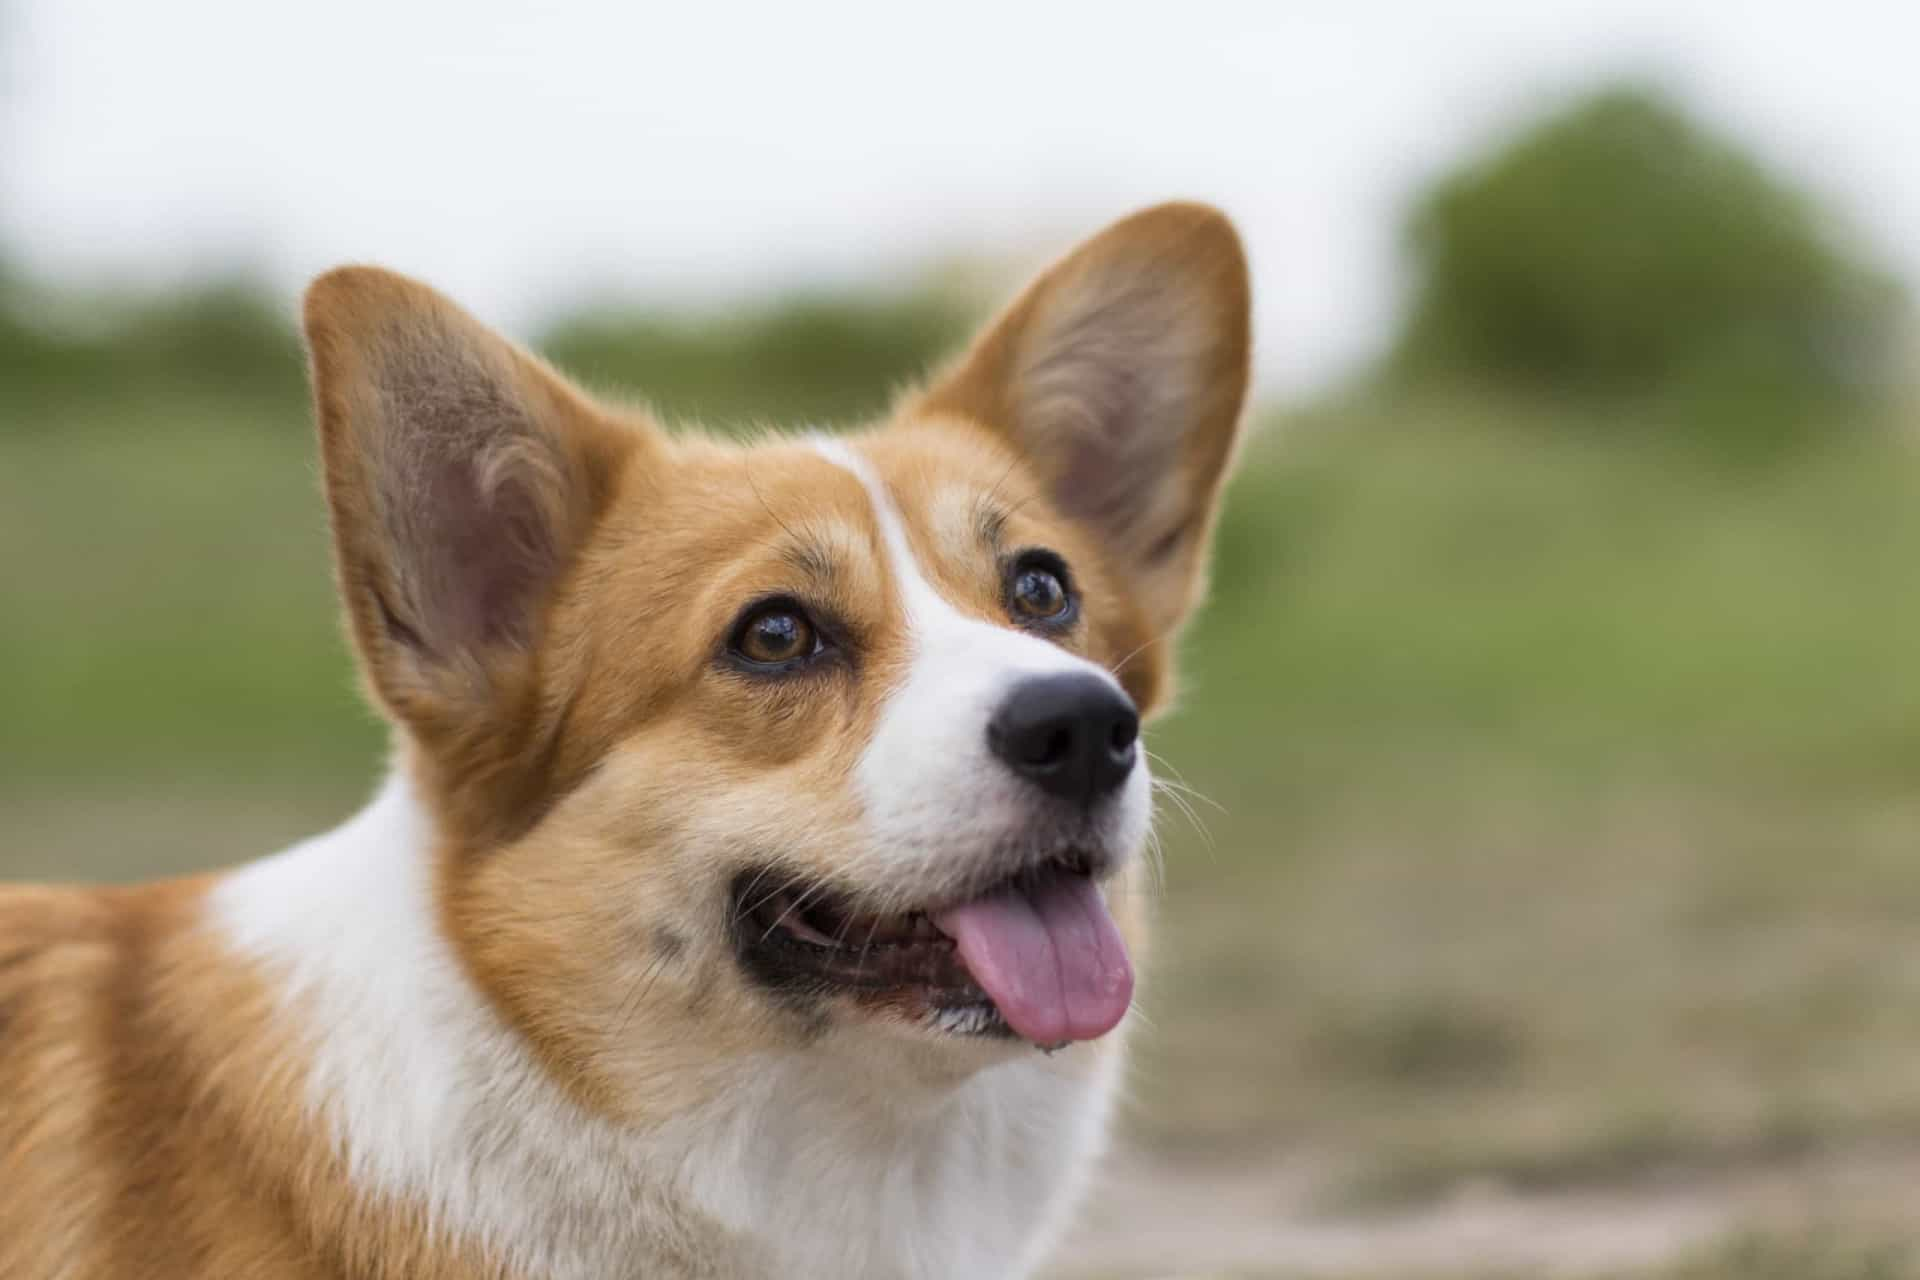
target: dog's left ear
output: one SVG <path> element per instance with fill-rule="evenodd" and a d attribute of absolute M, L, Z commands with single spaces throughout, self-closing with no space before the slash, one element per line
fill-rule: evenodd
<path fill-rule="evenodd" d="M 1250 288 L 1246 260 L 1237 234 L 1223 214 L 1205 205 L 1174 203 L 1151 208 L 1116 223 L 1045 272 L 979 337 L 958 364 L 908 407 L 912 413 L 960 415 L 1003 434 L 1036 464 L 1062 514 L 1089 524 L 1132 590 L 1155 638 L 1175 631 L 1200 594 L 1217 498 L 1233 447 L 1248 383 L 1250 351 Z"/>

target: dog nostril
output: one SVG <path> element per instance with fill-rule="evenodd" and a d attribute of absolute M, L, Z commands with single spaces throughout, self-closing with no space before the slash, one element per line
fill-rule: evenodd
<path fill-rule="evenodd" d="M 1073 734 L 1069 729 L 1061 728 L 1046 736 L 1039 746 L 1038 751 L 1029 755 L 1028 759 L 1032 764 L 1044 766 L 1057 764 L 1065 760 L 1073 753 Z"/>
<path fill-rule="evenodd" d="M 1068 673 L 1026 679 L 1009 691 L 989 722 L 986 735 L 990 749 L 1016 773 L 1053 795 L 1087 805 L 1117 789 L 1131 773 L 1135 760 L 1139 721 L 1133 705 L 1112 682 L 1091 674 Z"/>

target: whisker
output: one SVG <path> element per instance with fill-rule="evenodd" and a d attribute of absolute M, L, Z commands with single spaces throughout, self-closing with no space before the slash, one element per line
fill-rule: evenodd
<path fill-rule="evenodd" d="M 740 895 L 741 905 L 736 910 L 732 922 L 736 926 L 762 904 L 780 891 L 776 888 L 767 898 L 749 906 L 746 901 L 756 887 L 772 870 L 770 865 L 761 868 Z"/>
<path fill-rule="evenodd" d="M 861 946 L 856 967 L 856 981 L 864 973 L 864 963 L 871 949 L 873 938 L 882 919 L 880 915 L 874 915 L 867 937 Z"/>
<path fill-rule="evenodd" d="M 794 531 L 774 510 L 760 491 L 753 476 L 751 461 L 752 453 L 748 452 L 743 455 L 743 470 L 751 490 L 767 513 L 791 539 L 798 543 L 799 537 Z"/>
<path fill-rule="evenodd" d="M 830 887 L 825 881 L 819 881 L 804 891 L 775 918 L 762 935 L 760 941 L 765 942 L 775 930 L 781 927 L 795 912 L 803 910 L 807 903 L 817 897 Z"/>
<path fill-rule="evenodd" d="M 1130 1001 L 1128 1012 L 1130 1016 L 1137 1020 L 1151 1032 L 1158 1033 L 1159 1029 L 1154 1020 L 1148 1015 L 1138 1000 Z"/>
<path fill-rule="evenodd" d="M 1114 663 L 1109 664 L 1107 668 L 1112 675 L 1118 677 L 1126 665 L 1147 649 L 1160 642 L 1163 636 L 1154 636 L 1136 647 Z"/>
<path fill-rule="evenodd" d="M 1164 842 L 1156 824 L 1150 823 L 1147 833 L 1146 849 L 1148 870 L 1151 882 L 1150 888 L 1157 894 L 1164 894 L 1166 886 L 1166 876 Z"/>
<path fill-rule="evenodd" d="M 1143 745 L 1147 758 L 1171 778 L 1156 778 L 1157 781 L 1169 783 L 1178 787 L 1190 795 L 1212 806 L 1223 814 L 1227 812 L 1224 806 L 1215 801 L 1187 782 L 1183 775 L 1167 759 Z"/>
<path fill-rule="evenodd" d="M 801 881 L 790 879 L 782 882 L 770 890 L 757 901 L 743 907 L 735 922 L 751 916 L 783 893 L 792 891 Z"/>
<path fill-rule="evenodd" d="M 1188 798 L 1206 804 L 1224 815 L 1226 808 L 1196 788 L 1183 782 L 1165 778 L 1155 778 L 1156 786 L 1171 792 L 1176 792 Z"/>
<path fill-rule="evenodd" d="M 633 991 L 623 1000 L 618 1032 L 616 1038 L 623 1039 L 645 1002 L 653 987 L 664 973 L 670 957 L 666 952 L 659 954 L 634 986 Z"/>
<path fill-rule="evenodd" d="M 1208 828 L 1186 795 L 1173 788 L 1163 788 L 1156 785 L 1156 793 L 1164 795 L 1171 805 L 1176 808 L 1202 838 L 1209 841 L 1212 837 Z"/>
<path fill-rule="evenodd" d="M 1168 791 L 1165 794 L 1171 808 L 1177 811 L 1199 838 L 1199 842 L 1211 858 L 1217 859 L 1217 843 L 1210 829 L 1201 819 L 1191 805 L 1177 792 Z"/>
<path fill-rule="evenodd" d="M 991 488 L 981 497 L 975 500 L 973 512 L 977 520 L 980 511 L 997 497 L 1000 489 L 1018 467 L 1023 459 L 1016 454 Z"/>

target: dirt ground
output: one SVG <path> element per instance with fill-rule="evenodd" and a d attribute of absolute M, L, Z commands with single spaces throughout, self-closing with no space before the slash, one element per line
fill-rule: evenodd
<path fill-rule="evenodd" d="M 1851 1229 L 1889 1231 L 1910 1218 L 1913 1189 L 1920 1184 L 1920 1150 L 1856 1151 L 1821 1159 L 1641 1181 L 1613 1188 L 1521 1193 L 1492 1184 L 1470 1185 L 1440 1200 L 1411 1207 L 1348 1214 L 1323 1207 L 1327 1169 L 1312 1159 L 1232 1165 L 1160 1158 L 1135 1149 L 1116 1152 L 1049 1275 L 1054 1280 L 1140 1280 L 1170 1278 L 1296 1276 L 1320 1277 L 1615 1276 L 1660 1269 L 1752 1232 L 1813 1231 L 1839 1222 Z"/>

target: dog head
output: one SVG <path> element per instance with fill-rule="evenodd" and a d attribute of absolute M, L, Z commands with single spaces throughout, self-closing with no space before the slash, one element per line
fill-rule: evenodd
<path fill-rule="evenodd" d="M 1102 1036 L 1126 1014 L 1133 975 L 1106 889 L 1142 855 L 1152 790 L 1137 727 L 1169 695 L 1171 639 L 1195 601 L 1248 378 L 1249 304 L 1245 259 L 1230 224 L 1206 207 L 1168 204 L 1119 222 L 1041 275 L 951 368 L 863 432 L 733 444 L 661 431 L 646 415 L 600 404 L 426 287 L 375 268 L 341 268 L 313 284 L 305 306 L 339 584 L 369 690 L 398 729 L 406 764 L 436 818 L 440 925 L 496 1007 L 582 1092 L 616 1103 L 678 1063 L 835 1036 L 899 1040 L 958 1057 Z"/>

